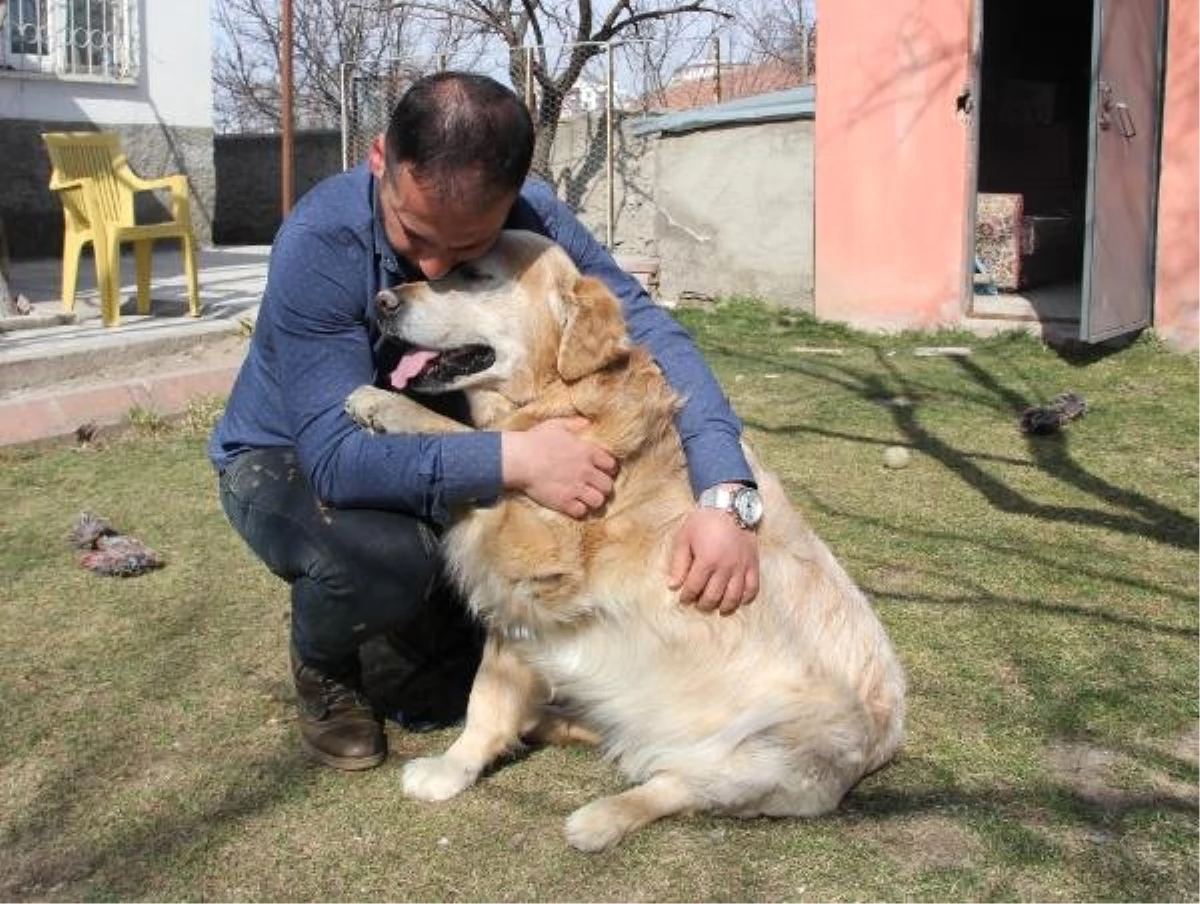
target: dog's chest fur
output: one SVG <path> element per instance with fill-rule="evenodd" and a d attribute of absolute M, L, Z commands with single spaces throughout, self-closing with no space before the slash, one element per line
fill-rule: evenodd
<path fill-rule="evenodd" d="M 613 367 L 568 384 L 557 380 L 541 387 L 537 399 L 490 426 L 494 429 L 521 430 L 550 418 L 583 415 L 590 419 L 589 438 L 613 452 L 621 464 L 611 496 L 605 508 L 580 521 L 543 507 L 521 495 L 506 495 L 495 507 L 468 511 L 448 532 L 444 543 L 450 570 L 476 613 L 492 628 L 511 638 L 534 636 L 545 637 L 601 615 L 619 613 L 645 593 L 644 581 L 632 573 L 666 574 L 666 539 L 692 506 L 683 453 L 671 420 L 678 402 L 649 356 L 638 350 Z M 639 552 L 637 561 L 630 561 L 630 550 Z"/>

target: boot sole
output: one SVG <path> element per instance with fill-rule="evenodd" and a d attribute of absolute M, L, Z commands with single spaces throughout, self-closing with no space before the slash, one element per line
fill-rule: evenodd
<path fill-rule="evenodd" d="M 360 771 L 374 768 L 383 763 L 387 756 L 386 749 L 378 753 L 360 757 L 337 757 L 317 748 L 306 739 L 301 736 L 301 746 L 309 757 L 322 764 L 341 771 Z"/>

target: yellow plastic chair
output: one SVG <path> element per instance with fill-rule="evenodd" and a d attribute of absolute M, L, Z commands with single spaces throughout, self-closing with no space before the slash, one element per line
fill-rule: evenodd
<path fill-rule="evenodd" d="M 100 132 L 43 133 L 52 166 L 50 188 L 58 193 L 63 205 L 65 225 L 63 259 L 62 295 L 64 311 L 73 312 L 80 258 L 84 245 L 92 241 L 101 301 L 102 322 L 108 327 L 120 324 L 120 251 L 122 244 L 133 243 L 137 277 L 137 313 L 149 314 L 152 244 L 158 239 L 180 239 L 188 288 L 190 315 L 200 315 L 195 243 L 186 176 L 176 174 L 154 179 L 142 179 L 131 170 L 117 134 Z M 134 199 L 137 192 L 169 190 L 172 221 L 141 225 L 135 219 Z"/>

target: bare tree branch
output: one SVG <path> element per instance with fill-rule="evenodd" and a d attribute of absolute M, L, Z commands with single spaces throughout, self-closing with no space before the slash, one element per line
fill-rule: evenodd
<path fill-rule="evenodd" d="M 340 121 L 342 64 L 352 61 L 367 67 L 401 59 L 416 59 L 451 48 L 474 26 L 479 33 L 494 34 L 494 20 L 484 18 L 474 25 L 460 16 L 449 16 L 435 27 L 420 19 L 412 4 L 337 0 L 308 0 L 293 5 L 293 17 L 296 117 L 301 127 L 335 127 Z M 223 131 L 278 130 L 280 123 L 280 28 L 278 0 L 212 0 L 216 42 L 214 54 L 214 84 L 217 127 Z M 468 8 L 468 3 L 457 3 L 456 13 Z M 477 0 L 473 5 L 487 10 L 487 5 Z M 441 9 L 446 5 L 430 3 L 429 8 Z"/>
<path fill-rule="evenodd" d="M 491 52 L 494 66 L 497 46 L 505 51 L 509 79 L 517 90 L 527 92 L 537 131 L 534 169 L 544 173 L 564 108 L 590 63 L 623 37 L 645 47 L 643 67 L 677 65 L 685 40 L 697 48 L 748 3 L 763 6 L 766 34 L 781 15 L 773 7 L 798 8 L 812 0 L 612 0 L 601 5 L 595 0 L 308 0 L 294 7 L 297 113 L 302 125 L 338 123 L 340 116 L 342 63 L 393 70 L 397 59 L 412 60 L 411 72 L 429 68 L 432 53 L 452 58 L 458 68 L 469 68 L 469 54 Z M 278 0 L 213 0 L 221 40 L 214 64 L 219 122 L 223 128 L 278 128 L 279 116 L 279 45 Z M 361 102 L 373 108 L 394 102 L 390 93 L 400 86 L 385 81 L 356 83 Z M 708 30 L 705 37 L 679 37 L 695 23 Z M 657 42 L 664 48 L 657 57 L 648 49 Z M 659 87 L 667 81 L 660 73 L 655 81 Z"/>
<path fill-rule="evenodd" d="M 702 2 L 689 3 L 663 9 L 650 10 L 636 12 L 631 9 L 628 0 L 624 0 L 616 5 L 604 25 L 591 39 L 598 41 L 607 41 L 625 29 L 633 27 L 642 22 L 652 20 L 659 20 L 673 16 L 691 13 L 712 15 L 729 20 L 733 18 L 732 14 L 706 5 Z M 615 14 L 624 9 L 628 14 L 627 19 L 616 21 Z"/>

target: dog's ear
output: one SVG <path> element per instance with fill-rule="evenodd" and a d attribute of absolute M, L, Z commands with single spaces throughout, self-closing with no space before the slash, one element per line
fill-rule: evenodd
<path fill-rule="evenodd" d="M 557 370 L 565 382 L 572 382 L 629 357 L 630 347 L 620 303 L 603 282 L 591 277 L 579 276 L 567 300 L 568 313 L 559 348 Z"/>

